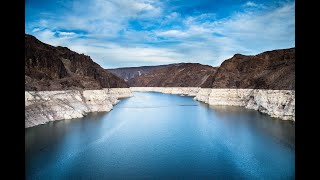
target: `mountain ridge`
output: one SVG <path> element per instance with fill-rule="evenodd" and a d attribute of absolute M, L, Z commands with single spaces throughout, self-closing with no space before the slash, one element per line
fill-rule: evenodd
<path fill-rule="evenodd" d="M 245 55 L 237 53 L 230 58 L 222 62 L 220 66 L 214 67 L 197 63 L 180 63 L 155 66 L 127 67 L 126 68 L 108 69 L 113 73 L 119 77 L 124 78 L 131 87 L 189 87 L 216 88 L 224 88 L 257 89 L 291 90 L 295 89 L 295 47 L 291 48 L 271 50 L 260 53 L 256 55 Z M 149 69 L 145 71 L 144 67 Z"/>
<path fill-rule="evenodd" d="M 72 51 L 66 47 L 58 46 L 56 47 L 42 42 L 32 35 L 25 34 L 25 90 L 41 91 L 46 90 L 68 90 L 91 89 L 114 88 L 126 88 L 128 86 L 124 80 L 103 69 L 103 68 L 92 60 L 89 56 Z"/>

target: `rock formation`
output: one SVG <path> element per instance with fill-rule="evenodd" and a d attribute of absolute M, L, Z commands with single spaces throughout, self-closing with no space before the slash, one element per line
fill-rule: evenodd
<path fill-rule="evenodd" d="M 88 56 L 74 52 L 65 47 L 55 47 L 41 42 L 31 35 L 25 35 L 25 125 L 26 128 L 52 121 L 66 119 L 79 118 L 85 116 L 88 112 L 103 111 L 110 111 L 115 103 L 117 103 L 119 98 L 130 97 L 132 94 L 125 81 L 109 72 L 101 67 Z"/>
<path fill-rule="evenodd" d="M 235 55 L 231 58 L 223 62 L 215 74 L 213 79 L 206 83 L 212 85 L 206 87 L 219 88 L 232 88 L 255 89 L 263 89 L 286 90 L 295 90 L 295 48 L 291 48 L 289 49 L 285 49 L 269 51 L 253 56 L 249 56 L 238 54 Z"/>
<path fill-rule="evenodd" d="M 169 94 L 177 94 L 191 96 L 195 96 L 194 100 L 200 101 L 213 106 L 242 106 L 248 109 L 253 109 L 269 115 L 272 117 L 279 118 L 283 120 L 290 120 L 295 121 L 295 90 L 275 90 L 253 89 L 219 89 L 211 88 L 189 87 L 130 87 L 131 91 L 150 92 L 159 92 Z"/>
<path fill-rule="evenodd" d="M 91 89 L 114 88 L 122 87 L 123 88 L 128 87 L 124 80 L 103 69 L 88 56 L 74 52 L 67 48 L 59 46 L 55 47 L 41 42 L 33 36 L 25 34 L 25 90 L 30 91 L 57 90 L 72 90 Z"/>
<path fill-rule="evenodd" d="M 73 90 L 51 91 L 25 91 L 25 126 L 26 128 L 41 124 L 48 123 L 46 122 L 65 119 L 80 118 L 86 115 L 87 113 L 92 112 L 110 111 L 113 107 L 113 105 L 119 102 L 119 98 L 129 97 L 133 96 L 129 88 L 109 88 L 111 89 L 93 90 Z"/>
<path fill-rule="evenodd" d="M 242 106 L 249 109 L 253 109 L 267 114 L 273 117 L 279 118 L 285 120 L 291 120 L 295 121 L 295 90 L 275 90 L 253 89 L 223 89 L 205 88 L 201 88 L 194 99 L 214 106 L 220 105 L 237 106 Z"/>
<path fill-rule="evenodd" d="M 151 71 L 146 74 L 129 80 L 128 83 L 130 87 L 200 87 L 211 78 L 214 73 L 216 72 L 216 68 L 207 65 L 203 65 L 198 63 L 181 63 L 179 64 L 173 64 Z"/>

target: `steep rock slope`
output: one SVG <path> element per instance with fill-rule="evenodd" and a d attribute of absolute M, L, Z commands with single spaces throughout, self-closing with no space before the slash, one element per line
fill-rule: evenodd
<path fill-rule="evenodd" d="M 25 90 L 30 91 L 57 90 L 69 90 L 113 88 L 121 88 L 128 87 L 124 80 L 103 69 L 88 56 L 74 52 L 67 48 L 59 46 L 55 47 L 41 42 L 33 36 L 25 34 Z"/>
<path fill-rule="evenodd" d="M 134 78 L 128 81 L 129 87 L 200 87 L 207 83 L 208 79 L 212 78 L 212 77 L 216 71 L 216 68 L 207 65 L 203 65 L 198 63 L 181 63 L 179 64 L 173 64 L 169 66 L 164 67 L 152 71 L 147 74 Z"/>
<path fill-rule="evenodd" d="M 232 58 L 224 61 L 218 69 L 213 78 L 208 80 L 207 84 L 211 84 L 211 88 L 232 88 L 255 89 L 263 89 L 286 90 L 295 90 L 295 48 L 290 48 L 288 49 L 283 49 L 263 52 L 263 53 L 253 56 L 248 56 L 239 54 L 235 54 Z"/>

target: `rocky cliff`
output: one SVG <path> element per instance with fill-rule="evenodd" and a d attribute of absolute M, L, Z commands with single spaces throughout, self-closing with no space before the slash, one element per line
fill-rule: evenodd
<path fill-rule="evenodd" d="M 109 72 L 101 67 L 88 56 L 74 52 L 67 48 L 60 46 L 56 47 L 43 43 L 30 35 L 25 35 L 25 125 L 26 128 L 46 123 L 52 121 L 66 119 L 79 118 L 85 116 L 88 112 L 103 111 L 110 111 L 115 103 L 117 103 L 119 98 L 130 97 L 132 94 L 125 81 Z"/>
<path fill-rule="evenodd" d="M 150 92 L 158 92 L 170 94 L 175 94 L 191 96 L 195 96 L 194 99 L 195 100 L 203 102 L 212 106 L 242 106 L 248 109 L 253 109 L 269 115 L 272 117 L 279 118 L 283 120 L 290 120 L 295 121 L 295 90 L 275 90 L 253 89 L 219 89 L 211 88 L 189 87 L 130 87 L 131 91 Z"/>
<path fill-rule="evenodd" d="M 269 115 L 273 117 L 279 118 L 285 120 L 291 120 L 295 121 L 295 90 L 275 90 L 253 89 L 218 89 L 204 88 L 199 90 L 199 91 L 194 99 L 214 106 L 228 105 L 229 106 L 242 106 L 249 109 L 253 109 Z"/>
<path fill-rule="evenodd" d="M 119 98 L 129 97 L 133 96 L 129 88 L 108 88 L 110 89 L 92 90 L 72 90 L 50 91 L 25 91 L 25 128 L 34 126 L 52 121 L 67 119 L 78 118 L 85 116 L 88 112 L 106 111 L 110 111 L 113 107 L 113 105 L 119 102 Z"/>
<path fill-rule="evenodd" d="M 29 91 L 58 90 L 74 90 L 91 89 L 114 88 L 122 87 L 123 88 L 128 87 L 124 80 L 103 69 L 88 56 L 74 52 L 67 48 L 59 46 L 55 47 L 44 43 L 40 41 L 33 36 L 25 34 L 25 89 Z"/>
<path fill-rule="evenodd" d="M 212 84 L 206 87 L 219 88 L 232 88 L 255 89 L 263 89 L 286 90 L 295 90 L 295 48 L 291 48 L 289 49 L 283 49 L 264 52 L 260 54 L 252 56 L 248 56 L 239 54 L 234 55 L 233 57 L 229 59 L 224 61 L 218 69 L 213 78 L 208 80 L 211 82 L 206 82 L 206 84 Z"/>
<path fill-rule="evenodd" d="M 216 71 L 216 68 L 207 65 L 203 65 L 198 63 L 181 63 L 177 64 L 174 64 L 164 67 L 151 71 L 146 74 L 129 80 L 128 83 L 130 87 L 198 87 L 202 86 L 213 76 Z"/>

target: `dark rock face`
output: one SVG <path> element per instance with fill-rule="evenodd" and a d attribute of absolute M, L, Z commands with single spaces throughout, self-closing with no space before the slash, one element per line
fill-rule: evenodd
<path fill-rule="evenodd" d="M 216 72 L 214 77 L 212 80 L 208 79 L 211 82 L 213 88 L 243 88 L 264 89 L 287 90 L 295 90 L 295 48 L 291 48 L 289 49 L 285 49 L 269 51 L 253 56 L 247 56 L 239 54 L 236 54 L 231 58 L 223 62 Z M 210 82 L 205 83 L 210 84 Z"/>
<path fill-rule="evenodd" d="M 205 84 L 208 80 L 212 78 L 212 77 L 216 71 L 216 68 L 207 65 L 203 65 L 196 63 L 181 63 L 179 64 L 171 64 L 149 72 L 147 74 L 139 76 L 128 81 L 129 86 L 136 87 L 199 87 L 208 84 Z"/>
<path fill-rule="evenodd" d="M 98 89 L 107 88 L 128 87 L 124 80 L 103 69 L 88 56 L 74 52 L 65 47 L 56 47 L 43 43 L 32 36 L 25 34 L 25 90 L 59 90 L 82 89 Z"/>
<path fill-rule="evenodd" d="M 171 65 L 160 65 L 158 66 L 150 66 L 132 67 L 119 68 L 113 69 L 106 69 L 109 71 L 119 77 L 127 81 L 134 78 L 138 77 L 142 75 L 145 75 L 155 70 L 160 69 Z"/>

